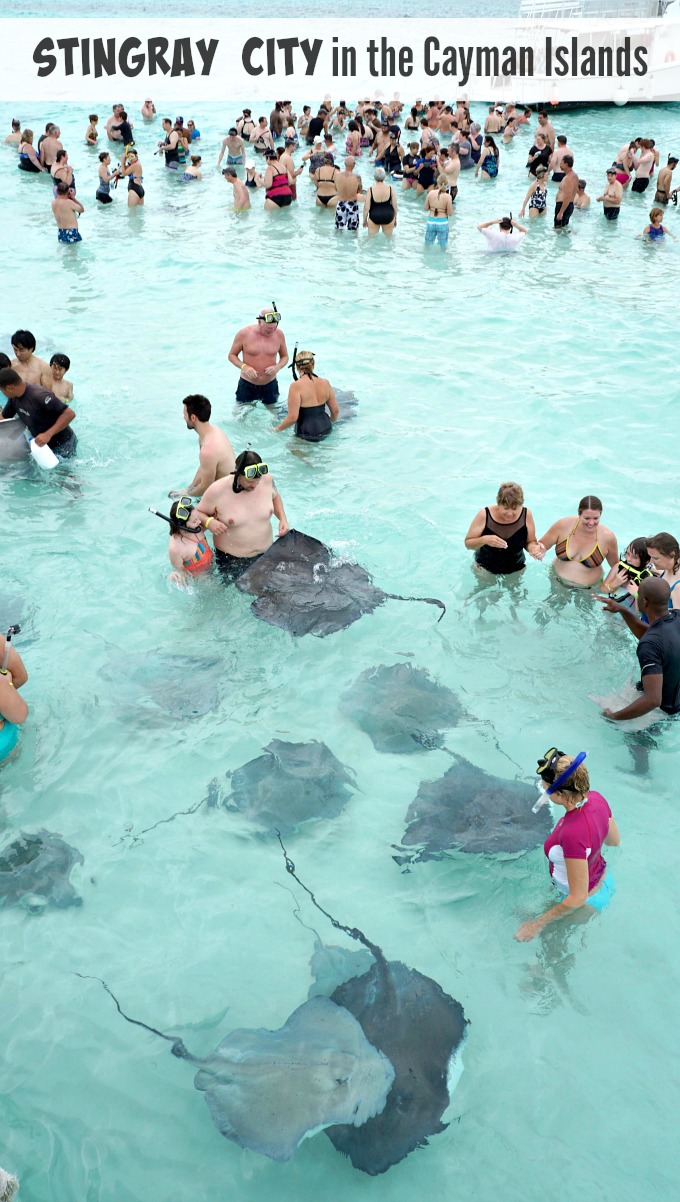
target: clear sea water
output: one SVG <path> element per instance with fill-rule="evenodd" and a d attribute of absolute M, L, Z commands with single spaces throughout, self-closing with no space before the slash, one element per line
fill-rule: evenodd
<path fill-rule="evenodd" d="M 618 226 L 606 224 L 595 204 L 562 237 L 536 222 L 517 256 L 485 255 L 475 223 L 521 207 L 528 134 L 503 151 L 497 184 L 462 177 L 448 252 L 423 246 L 422 200 L 403 197 L 394 241 L 335 238 L 329 213 L 314 208 L 305 176 L 292 212 L 234 214 L 214 162 L 222 133 L 248 97 L 195 111 L 207 173 L 197 186 L 169 179 L 152 153 L 158 130 L 138 127 L 148 204 L 129 213 L 122 187 L 107 210 L 94 206 L 96 154 L 82 144 L 89 106 L 21 107 L 20 119 L 36 130 L 58 118 L 86 208 L 78 248 L 57 245 L 47 181 L 18 174 L 11 149 L 0 147 L 5 238 L 0 348 L 17 326 L 34 330 L 39 352 L 68 351 L 76 394 L 79 458 L 48 477 L 29 464 L 1 470 L 3 621 L 20 620 L 31 710 L 19 758 L 0 770 L 0 844 L 24 830 L 56 830 L 85 857 L 71 876 L 84 902 L 78 910 L 2 911 L 0 1163 L 20 1174 L 25 1202 L 262 1202 L 458 1199 L 671 1199 L 675 1188 L 678 890 L 666 859 L 677 833 L 678 725 L 667 724 L 639 774 L 623 727 L 605 724 L 589 694 L 608 694 L 635 669 L 634 640 L 582 595 L 556 604 L 547 564 L 530 563 L 518 589 L 478 587 L 462 542 L 470 520 L 508 478 L 522 482 L 540 534 L 590 491 L 603 496 L 605 521 L 621 540 L 680 526 L 677 498 L 677 279 L 679 246 L 647 247 L 634 238 L 646 222 L 652 196 L 627 196 Z M 331 912 L 437 982 L 463 1005 L 470 1024 L 462 1077 L 452 1097 L 447 1130 L 383 1177 L 368 1180 L 318 1135 L 284 1166 L 239 1149 L 219 1135 L 185 1065 L 161 1041 L 123 1021 L 100 986 L 73 973 L 103 976 L 131 1015 L 182 1037 L 200 1055 L 236 1026 L 278 1027 L 307 996 L 314 934 L 299 923 L 280 851 L 236 815 L 205 807 L 134 840 L 144 828 L 203 799 L 210 781 L 256 756 L 271 739 L 321 739 L 356 772 L 357 790 L 339 819 L 309 824 L 288 842 L 299 872 Z M 610 798 L 623 842 L 610 856 L 618 890 L 610 909 L 583 928 L 553 928 L 543 939 L 521 946 L 512 937 L 520 922 L 549 904 L 542 848 L 520 857 L 452 856 L 402 873 L 391 857 L 417 786 L 450 767 L 444 751 L 382 756 L 339 709 L 339 697 L 366 667 L 397 661 L 424 667 L 459 694 L 472 719 L 449 732 L 446 745 L 494 775 L 532 777 L 535 760 L 549 744 L 588 750 L 592 784 Z M 194 475 L 197 443 L 182 423 L 181 398 L 204 391 L 238 450 L 249 442 L 272 465 L 291 523 L 365 565 L 387 591 L 442 596 L 449 610 L 439 625 L 430 608 L 391 602 L 335 637 L 297 640 L 252 618 L 245 598 L 209 580 L 184 593 L 167 585 L 166 529 L 146 511 Z M 234 332 L 274 297 L 288 338 L 316 351 L 319 371 L 360 398 L 358 417 L 316 448 L 275 433 L 263 407 L 236 412 L 227 353 Z M 125 703 L 126 685 L 110 680 L 112 644 L 133 673 L 154 648 L 176 655 L 179 680 L 185 656 L 217 655 L 224 666 L 218 709 L 182 724 L 151 707 Z M 561 121 L 593 198 L 616 149 L 632 135 L 653 135 L 663 157 L 680 146 L 680 119 L 673 108 L 568 113 Z M 331 944 L 339 939 L 294 888 L 303 919 Z M 680 235 L 678 211 L 670 208 L 666 222 Z M 3 104 L 0 130 L 15 111 Z"/>

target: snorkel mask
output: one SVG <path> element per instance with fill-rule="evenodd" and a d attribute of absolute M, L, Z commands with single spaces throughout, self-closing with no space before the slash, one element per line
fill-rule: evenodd
<path fill-rule="evenodd" d="M 557 763 L 566 753 L 552 746 L 539 760 L 537 764 L 537 772 L 541 782 L 548 785 L 548 789 L 543 789 L 540 783 L 537 782 L 541 795 L 532 809 L 532 813 L 537 813 L 543 805 L 547 804 L 551 795 L 559 791 L 573 775 L 580 764 L 585 760 L 587 753 L 584 751 L 580 752 L 562 773 L 556 777 Z"/>
<path fill-rule="evenodd" d="M 269 474 L 269 468 L 267 464 L 260 460 L 258 455 L 257 461 L 251 464 L 245 465 L 245 460 L 248 455 L 252 453 L 257 454 L 246 449 L 236 459 L 233 473 L 233 491 L 236 493 L 243 491 L 242 487 L 238 483 L 239 477 L 241 476 L 250 481 Z"/>
<path fill-rule="evenodd" d="M 631 565 L 623 558 L 618 561 L 618 567 L 627 577 L 628 581 L 633 583 L 639 586 L 642 580 L 652 575 L 647 566 L 643 567 L 635 567 Z"/>
<path fill-rule="evenodd" d="M 277 309 L 276 304 L 273 300 L 272 303 L 272 310 L 259 314 L 257 320 L 262 322 L 267 325 L 275 324 L 278 325 L 282 319 L 281 315 Z"/>
<path fill-rule="evenodd" d="M 154 508 L 150 507 L 148 511 L 168 523 L 173 531 L 177 530 L 181 531 L 187 528 L 187 524 L 194 510 L 194 504 L 195 498 L 187 496 L 180 496 L 175 503 L 175 518 L 161 513 Z"/>

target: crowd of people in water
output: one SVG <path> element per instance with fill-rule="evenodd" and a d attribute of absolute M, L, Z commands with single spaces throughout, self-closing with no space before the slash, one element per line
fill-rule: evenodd
<path fill-rule="evenodd" d="M 297 115 L 290 101 L 277 101 L 268 118 L 244 108 L 206 164 L 198 151 L 202 133 L 193 119 L 161 118 L 162 135 L 153 152 L 166 171 L 185 184 L 199 183 L 207 170 L 221 172 L 232 193 L 234 210 L 247 212 L 261 192 L 264 210 L 279 211 L 298 203 L 298 179 L 305 173 L 312 183 L 314 204 L 333 215 L 335 231 L 391 236 L 398 225 L 399 203 L 412 203 L 403 196 L 410 192 L 423 201 L 425 242 L 446 248 L 460 186 L 466 178 L 492 182 L 500 175 L 502 148 L 524 136 L 530 145 L 525 164 L 528 186 L 518 211 L 519 217 L 544 222 L 552 202 L 548 186 L 555 185 L 553 224 L 558 231 L 568 228 L 574 211 L 586 211 L 592 204 L 586 179 L 574 168 L 578 156 L 544 111 L 534 112 L 511 103 L 490 105 L 483 126 L 472 118 L 467 101 L 416 100 L 407 113 L 401 100 L 371 102 L 367 97 L 350 108 L 343 99 L 334 105 L 328 96 L 315 113 L 308 104 Z M 596 200 L 607 222 L 616 222 L 628 192 L 639 196 L 655 185 L 654 204 L 639 237 L 658 243 L 677 238 L 663 220 L 668 204 L 677 205 L 678 190 L 672 179 L 679 157 L 668 151 L 664 164 L 654 138 L 636 137 L 621 145 L 604 171 Z M 90 113 L 84 136 L 85 145 L 97 153 L 98 164 L 92 186 L 96 205 L 109 206 L 120 181 L 127 181 L 127 204 L 132 209 L 145 204 L 145 177 L 132 119 L 122 104 L 115 104 L 102 132 L 97 114 Z M 82 240 L 77 218 L 85 209 L 77 195 L 74 170 L 56 124 L 49 121 L 40 137 L 15 119 L 6 141 L 17 146 L 19 170 L 33 174 L 50 174 L 53 186 L 52 209 L 60 242 L 71 244 Z M 509 214 L 477 225 L 490 251 L 516 251 L 529 231 Z M 141 127 L 152 127 L 159 118 L 151 98 L 141 106 Z M 360 166 L 365 162 L 370 170 L 370 183 L 363 180 Z M 114 164 L 111 150 L 121 158 Z"/>

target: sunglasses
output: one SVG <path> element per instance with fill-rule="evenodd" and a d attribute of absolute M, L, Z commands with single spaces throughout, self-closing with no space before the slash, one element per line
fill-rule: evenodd
<path fill-rule="evenodd" d="M 269 466 L 265 463 L 262 462 L 244 467 L 241 473 L 246 480 L 253 480 L 266 475 L 269 473 Z"/>

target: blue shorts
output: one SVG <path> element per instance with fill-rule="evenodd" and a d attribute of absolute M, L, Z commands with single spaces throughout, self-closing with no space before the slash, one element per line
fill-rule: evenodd
<path fill-rule="evenodd" d="M 19 726 L 10 722 L 6 719 L 4 725 L 0 732 L 0 761 L 8 756 L 15 747 L 19 738 Z"/>
<path fill-rule="evenodd" d="M 600 886 L 597 892 L 587 898 L 586 904 L 596 910 L 601 911 L 609 904 L 615 892 L 615 884 L 608 868 L 606 870 Z M 568 895 L 556 885 L 562 899 Z"/>
<path fill-rule="evenodd" d="M 449 223 L 447 218 L 433 218 L 429 217 L 427 221 L 425 233 L 425 242 L 432 245 L 436 242 L 443 247 L 447 246 L 449 235 Z"/>
<path fill-rule="evenodd" d="M 77 243 L 81 241 L 82 237 L 78 230 L 74 228 L 75 229 L 58 229 L 58 240 L 60 243 L 71 244 Z"/>
<path fill-rule="evenodd" d="M 241 376 L 236 392 L 236 400 L 240 403 L 246 403 L 260 401 L 268 405 L 275 404 L 279 396 L 279 388 L 276 378 L 264 385 L 255 384 Z"/>
<path fill-rule="evenodd" d="M 227 153 L 227 165 L 243 165 L 244 162 L 243 155 L 241 154 L 234 156 Z"/>

